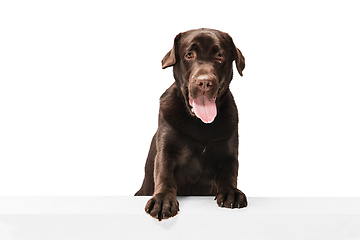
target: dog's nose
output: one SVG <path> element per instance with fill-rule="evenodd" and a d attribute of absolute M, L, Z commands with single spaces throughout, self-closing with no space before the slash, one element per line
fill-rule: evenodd
<path fill-rule="evenodd" d="M 199 88 L 201 91 L 205 91 L 205 92 L 210 90 L 213 86 L 213 81 L 211 79 L 204 77 L 200 76 L 200 77 L 196 79 L 196 83 Z"/>

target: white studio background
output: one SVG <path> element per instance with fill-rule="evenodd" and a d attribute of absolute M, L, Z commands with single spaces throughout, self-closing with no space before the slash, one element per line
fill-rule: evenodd
<path fill-rule="evenodd" d="M 246 58 L 246 67 L 242 78 L 235 72 L 231 88 L 239 110 L 240 124 L 239 186 L 249 197 L 298 196 L 302 197 L 317 196 L 360 197 L 359 181 L 360 135 L 360 44 L 358 1 L 183 1 L 179 4 L 167 1 L 76 1 L 0 1 L 0 195 L 132 195 L 141 187 L 145 162 L 151 139 L 157 128 L 158 102 L 160 96 L 173 81 L 171 68 L 162 71 L 160 61 L 172 46 L 174 37 L 179 32 L 202 27 L 215 28 L 229 33 Z"/>

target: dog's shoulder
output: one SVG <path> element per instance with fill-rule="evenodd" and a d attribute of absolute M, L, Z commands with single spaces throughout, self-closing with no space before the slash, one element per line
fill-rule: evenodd
<path fill-rule="evenodd" d="M 176 84 L 175 82 L 161 95 L 160 100 L 160 104 L 167 104 L 165 103 L 176 101 L 175 98 L 177 98 L 177 96 L 180 90 Z"/>

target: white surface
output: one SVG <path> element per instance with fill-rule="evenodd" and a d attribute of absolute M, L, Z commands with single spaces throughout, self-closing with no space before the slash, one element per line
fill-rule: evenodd
<path fill-rule="evenodd" d="M 144 211 L 144 206 L 149 197 L 0 197 L 0 239 L 160 239 L 340 239 L 360 239 L 360 198 L 249 198 L 249 206 L 244 209 L 226 209 L 217 207 L 212 197 L 179 197 L 181 211 L 176 217 L 159 222 L 147 215 Z"/>
<path fill-rule="evenodd" d="M 146 158 L 152 137 L 156 130 L 158 117 L 159 97 L 173 82 L 172 69 L 161 70 L 161 59 L 171 48 L 176 34 L 193 28 L 208 27 L 228 32 L 246 58 L 246 67 L 242 78 L 235 72 L 233 81 L 230 86 L 239 110 L 240 169 L 238 186 L 249 196 L 296 197 L 322 196 L 329 197 L 360 197 L 358 166 L 360 158 L 360 70 L 359 2 L 355 0 L 337 1 L 318 0 L 204 1 L 109 1 L 68 0 L 58 1 L 34 0 L 0 1 L 0 196 L 85 195 L 133 195 L 141 186 Z"/>

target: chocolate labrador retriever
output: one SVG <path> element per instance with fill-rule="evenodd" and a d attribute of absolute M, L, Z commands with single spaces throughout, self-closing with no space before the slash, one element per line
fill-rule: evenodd
<path fill-rule="evenodd" d="M 245 66 L 245 60 L 241 52 L 234 44 L 231 37 L 226 33 L 217 30 L 207 29 L 197 29 L 178 34 L 175 38 L 173 47 L 165 56 L 162 61 L 162 69 L 172 66 L 175 81 L 163 94 L 160 99 L 160 108 L 158 122 L 158 129 L 152 140 L 145 168 L 145 177 L 141 188 L 135 195 L 148 195 L 153 197 L 145 205 L 145 211 L 160 221 L 175 216 L 179 210 L 178 195 L 185 195 L 215 196 L 218 206 L 230 208 L 240 208 L 248 206 L 245 194 L 237 188 L 238 162 L 238 114 L 234 99 L 229 89 L 229 85 L 233 76 L 232 62 L 235 61 L 238 72 L 241 76 Z"/>

